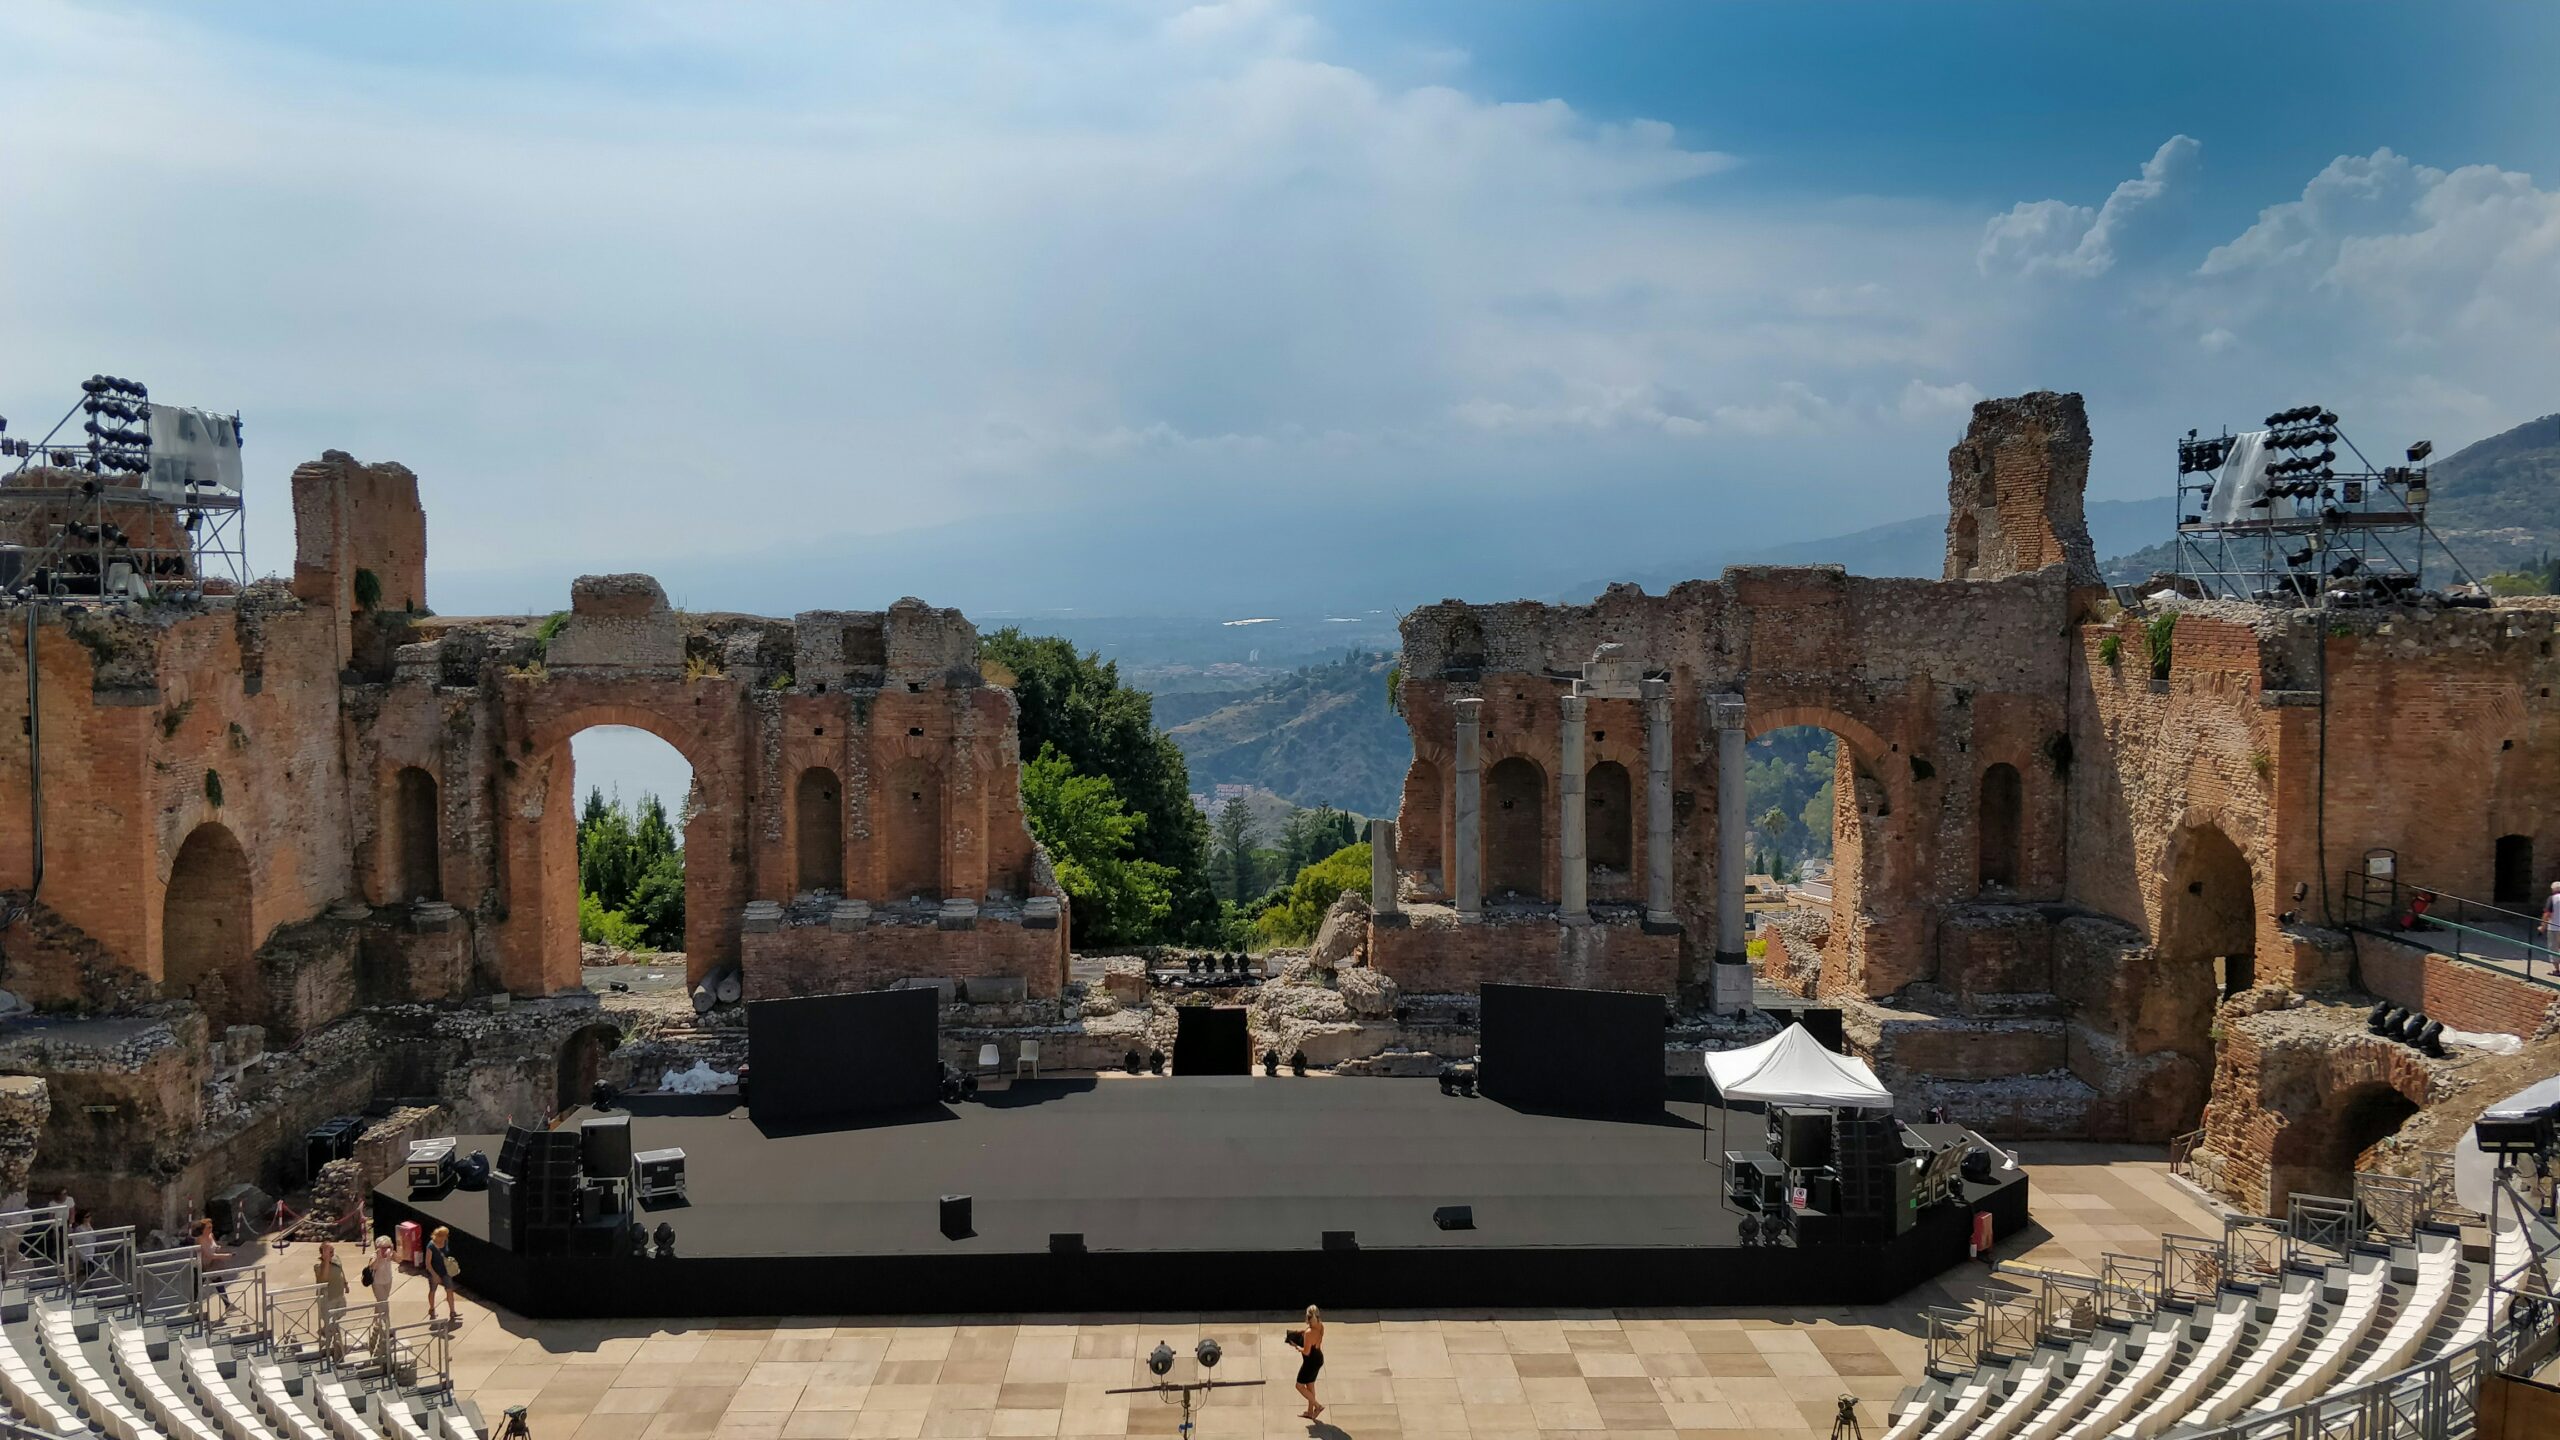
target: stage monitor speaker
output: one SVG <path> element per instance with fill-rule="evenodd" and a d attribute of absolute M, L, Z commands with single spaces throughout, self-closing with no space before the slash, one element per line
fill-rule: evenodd
<path fill-rule="evenodd" d="M 1474 1230 L 1475 1226 L 1472 1207 L 1467 1205 L 1451 1205 L 1436 1208 L 1433 1213 L 1434 1224 L 1441 1230 Z"/>
<path fill-rule="evenodd" d="M 1177 1006 L 1177 1033 L 1173 1050 L 1173 1073 L 1177 1076 L 1213 1075 L 1230 1076 L 1251 1074 L 1251 1043 L 1245 1006 Z"/>
<path fill-rule="evenodd" d="M 1664 997 L 1650 993 L 1485 983 L 1480 989 L 1479 1052 L 1490 1060 L 1480 1068 L 1479 1089 L 1489 1098 L 1518 1109 L 1601 1115 L 1653 1115 L 1661 1112 L 1669 1096 L 1663 1055 L 1666 1018 Z"/>
<path fill-rule="evenodd" d="M 1961 1173 L 1964 1180 L 1975 1183 L 1988 1183 L 1992 1180 L 1993 1164 L 1991 1154 L 1987 1149 L 1978 1146 L 1966 1149 L 1961 1162 Z"/>
<path fill-rule="evenodd" d="M 939 1229 L 944 1238 L 956 1241 L 970 1237 L 975 1234 L 972 1221 L 973 1202 L 971 1195 L 944 1195 L 939 1198 Z"/>
<path fill-rule="evenodd" d="M 1768 1115 L 1772 1150 L 1788 1168 L 1801 1170 L 1823 1167 L 1832 1163 L 1832 1134 L 1833 1112 L 1825 1108 L 1809 1106 L 1771 1106 Z"/>
<path fill-rule="evenodd" d="M 1348 1230 L 1329 1230 L 1322 1233 L 1322 1248 L 1327 1251 L 1349 1252 L 1357 1250 L 1356 1232 Z"/>
<path fill-rule="evenodd" d="M 1840 1178 L 1840 1212 L 1849 1216 L 1881 1216 L 1893 1205 L 1893 1167 L 1905 1158 L 1906 1150 L 1891 1114 L 1851 1112 L 1839 1113 L 1832 1131 L 1833 1164 Z"/>
<path fill-rule="evenodd" d="M 1890 1215 L 1893 1234 L 1899 1236 L 1914 1227 L 1920 1206 L 1923 1171 L 1931 1162 L 1912 1156 L 1896 1164 L 1893 1169 L 1892 1201 Z"/>
<path fill-rule="evenodd" d="M 619 1179 L 629 1177 L 633 1163 L 632 1133 L 629 1115 L 615 1115 L 589 1118 L 581 1122 L 580 1133 L 583 1169 L 591 1179 Z"/>
<path fill-rule="evenodd" d="M 521 1249 L 525 1230 L 524 1193 L 515 1177 L 503 1171 L 494 1171 L 488 1179 L 489 1235 L 491 1243 L 502 1251 L 514 1252 Z"/>
<path fill-rule="evenodd" d="M 929 1108 L 940 1100 L 939 989 L 919 988 L 753 1001 L 746 1006 L 754 1082 L 748 1101 L 755 1122 L 814 1120 L 856 1113 Z"/>
<path fill-rule="evenodd" d="M 1048 1249 L 1052 1255 L 1080 1255 L 1086 1253 L 1086 1244 L 1083 1232 L 1053 1232 L 1049 1237 Z"/>

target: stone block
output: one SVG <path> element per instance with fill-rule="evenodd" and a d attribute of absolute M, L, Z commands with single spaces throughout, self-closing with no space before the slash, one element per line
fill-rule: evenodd
<path fill-rule="evenodd" d="M 831 929 L 840 933 L 859 931 L 868 926 L 871 918 L 871 908 L 868 902 L 860 899 L 845 899 L 835 903 L 830 914 L 829 923 Z"/>
<path fill-rule="evenodd" d="M 750 901 L 742 909 L 740 919 L 741 934 L 768 934 L 780 930 L 784 917 L 784 908 L 780 902 L 766 900 Z"/>
<path fill-rule="evenodd" d="M 995 1004 L 1021 1004 L 1026 997 L 1026 982 L 1021 976 L 977 976 L 963 979 L 960 983 L 961 991 L 967 1002 L 974 1005 Z"/>
<path fill-rule="evenodd" d="M 952 897 L 941 902 L 937 918 L 938 928 L 945 931 L 967 931 L 975 928 L 980 914 L 977 901 Z"/>

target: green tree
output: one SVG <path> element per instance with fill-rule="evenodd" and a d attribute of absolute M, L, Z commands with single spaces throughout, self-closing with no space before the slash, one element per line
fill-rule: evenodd
<path fill-rule="evenodd" d="M 1116 667 L 1055 637 L 1031 637 L 1010 626 L 985 637 L 982 652 L 1012 673 L 1023 753 L 1036 757 L 1053 744 L 1077 774 L 1102 778 L 1129 812 L 1144 822 L 1132 838 L 1133 858 L 1164 867 L 1169 906 L 1152 939 L 1213 941 L 1223 933 L 1221 913 L 1210 883 L 1208 825 L 1189 799 L 1190 779 L 1181 751 L 1154 726 L 1151 697 L 1120 682 Z"/>
<path fill-rule="evenodd" d="M 635 809 L 592 789 L 579 818 L 577 842 L 582 940 L 632 947 L 671 948 L 683 944 L 685 918 L 683 853 L 662 801 L 646 794 Z"/>
<path fill-rule="evenodd" d="M 1301 945 L 1313 940 L 1334 900 L 1348 891 L 1368 896 L 1371 873 L 1371 849 L 1365 842 L 1346 846 L 1299 870 L 1288 886 L 1252 921 L 1255 935 L 1272 945 Z"/>
<path fill-rule="evenodd" d="M 1077 944 L 1119 945 L 1145 942 L 1161 933 L 1170 907 L 1169 868 L 1136 856 L 1136 841 L 1144 827 L 1144 817 L 1130 813 L 1105 777 L 1079 774 L 1053 743 L 1023 767 L 1021 792 L 1028 825 L 1049 854 L 1060 883 L 1070 896 L 1073 936 Z"/>
<path fill-rule="evenodd" d="M 1230 800 L 1217 817 L 1210 866 L 1211 873 L 1227 888 L 1226 898 L 1240 905 L 1259 891 L 1255 878 L 1262 867 L 1257 864 L 1258 827 L 1245 801 L 1241 797 Z"/>
<path fill-rule="evenodd" d="M 1351 815 L 1328 806 L 1294 811 L 1284 823 L 1278 852 L 1279 864 L 1276 874 L 1294 877 L 1301 869 L 1358 841 L 1358 825 Z"/>

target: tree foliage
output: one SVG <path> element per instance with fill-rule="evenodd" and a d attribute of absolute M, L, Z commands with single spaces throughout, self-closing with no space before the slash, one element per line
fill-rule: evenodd
<path fill-rule="evenodd" d="M 1122 945 L 1148 942 L 1162 933 L 1170 907 L 1170 868 L 1136 856 L 1136 842 L 1144 827 L 1144 818 L 1130 812 L 1105 777 L 1079 774 L 1053 743 L 1023 767 L 1021 793 L 1029 826 L 1048 852 L 1060 883 L 1070 897 L 1074 941 L 1079 944 Z"/>
<path fill-rule="evenodd" d="M 611 944 L 623 948 L 676 948 L 683 944 L 685 919 L 683 855 L 675 828 L 658 796 L 645 794 L 635 808 L 595 788 L 582 808 L 577 829 L 581 941 Z"/>
<path fill-rule="evenodd" d="M 1228 902 L 1241 905 L 1260 891 L 1260 878 L 1265 872 L 1258 844 L 1260 828 L 1243 798 L 1230 799 L 1216 817 L 1209 871 Z"/>
<path fill-rule="evenodd" d="M 1154 726 L 1151 697 L 1120 682 L 1116 666 L 1055 637 L 1031 637 L 1010 626 L 985 637 L 981 652 L 1013 675 L 1023 753 L 1037 757 L 1053 745 L 1076 775 L 1102 778 L 1128 813 L 1142 822 L 1132 836 L 1130 858 L 1163 867 L 1168 907 L 1150 940 L 1213 939 L 1220 934 L 1221 913 L 1209 880 L 1207 823 L 1190 802 L 1188 771 L 1181 751 Z"/>
<path fill-rule="evenodd" d="M 1274 945 L 1301 945 L 1312 941 L 1334 901 L 1346 891 L 1369 895 L 1372 851 L 1367 843 L 1346 846 L 1299 870 L 1290 884 L 1252 921 L 1256 937 Z"/>
<path fill-rule="evenodd" d="M 1761 871 L 1780 877 L 1806 858 L 1827 858 L 1832 852 L 1833 776 L 1836 768 L 1837 738 L 1818 727 L 1792 727 L 1775 731 L 1754 742 L 1746 766 L 1746 813 L 1753 814 Z"/>

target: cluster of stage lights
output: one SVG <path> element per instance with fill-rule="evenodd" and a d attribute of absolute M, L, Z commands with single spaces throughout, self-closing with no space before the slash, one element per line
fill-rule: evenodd
<path fill-rule="evenodd" d="M 94 375 L 82 383 L 86 457 L 78 465 L 92 473 L 137 473 L 150 469 L 149 405 L 147 387 L 136 381 L 114 376 Z"/>
<path fill-rule="evenodd" d="M 1148 1371 L 1159 1377 L 1168 1376 L 1178 1356 L 1168 1342 L 1160 1341 L 1147 1356 Z M 1214 1370 L 1223 1357 L 1222 1347 L 1215 1338 L 1204 1337 L 1195 1344 L 1193 1353 L 1195 1361 L 1204 1372 Z"/>

